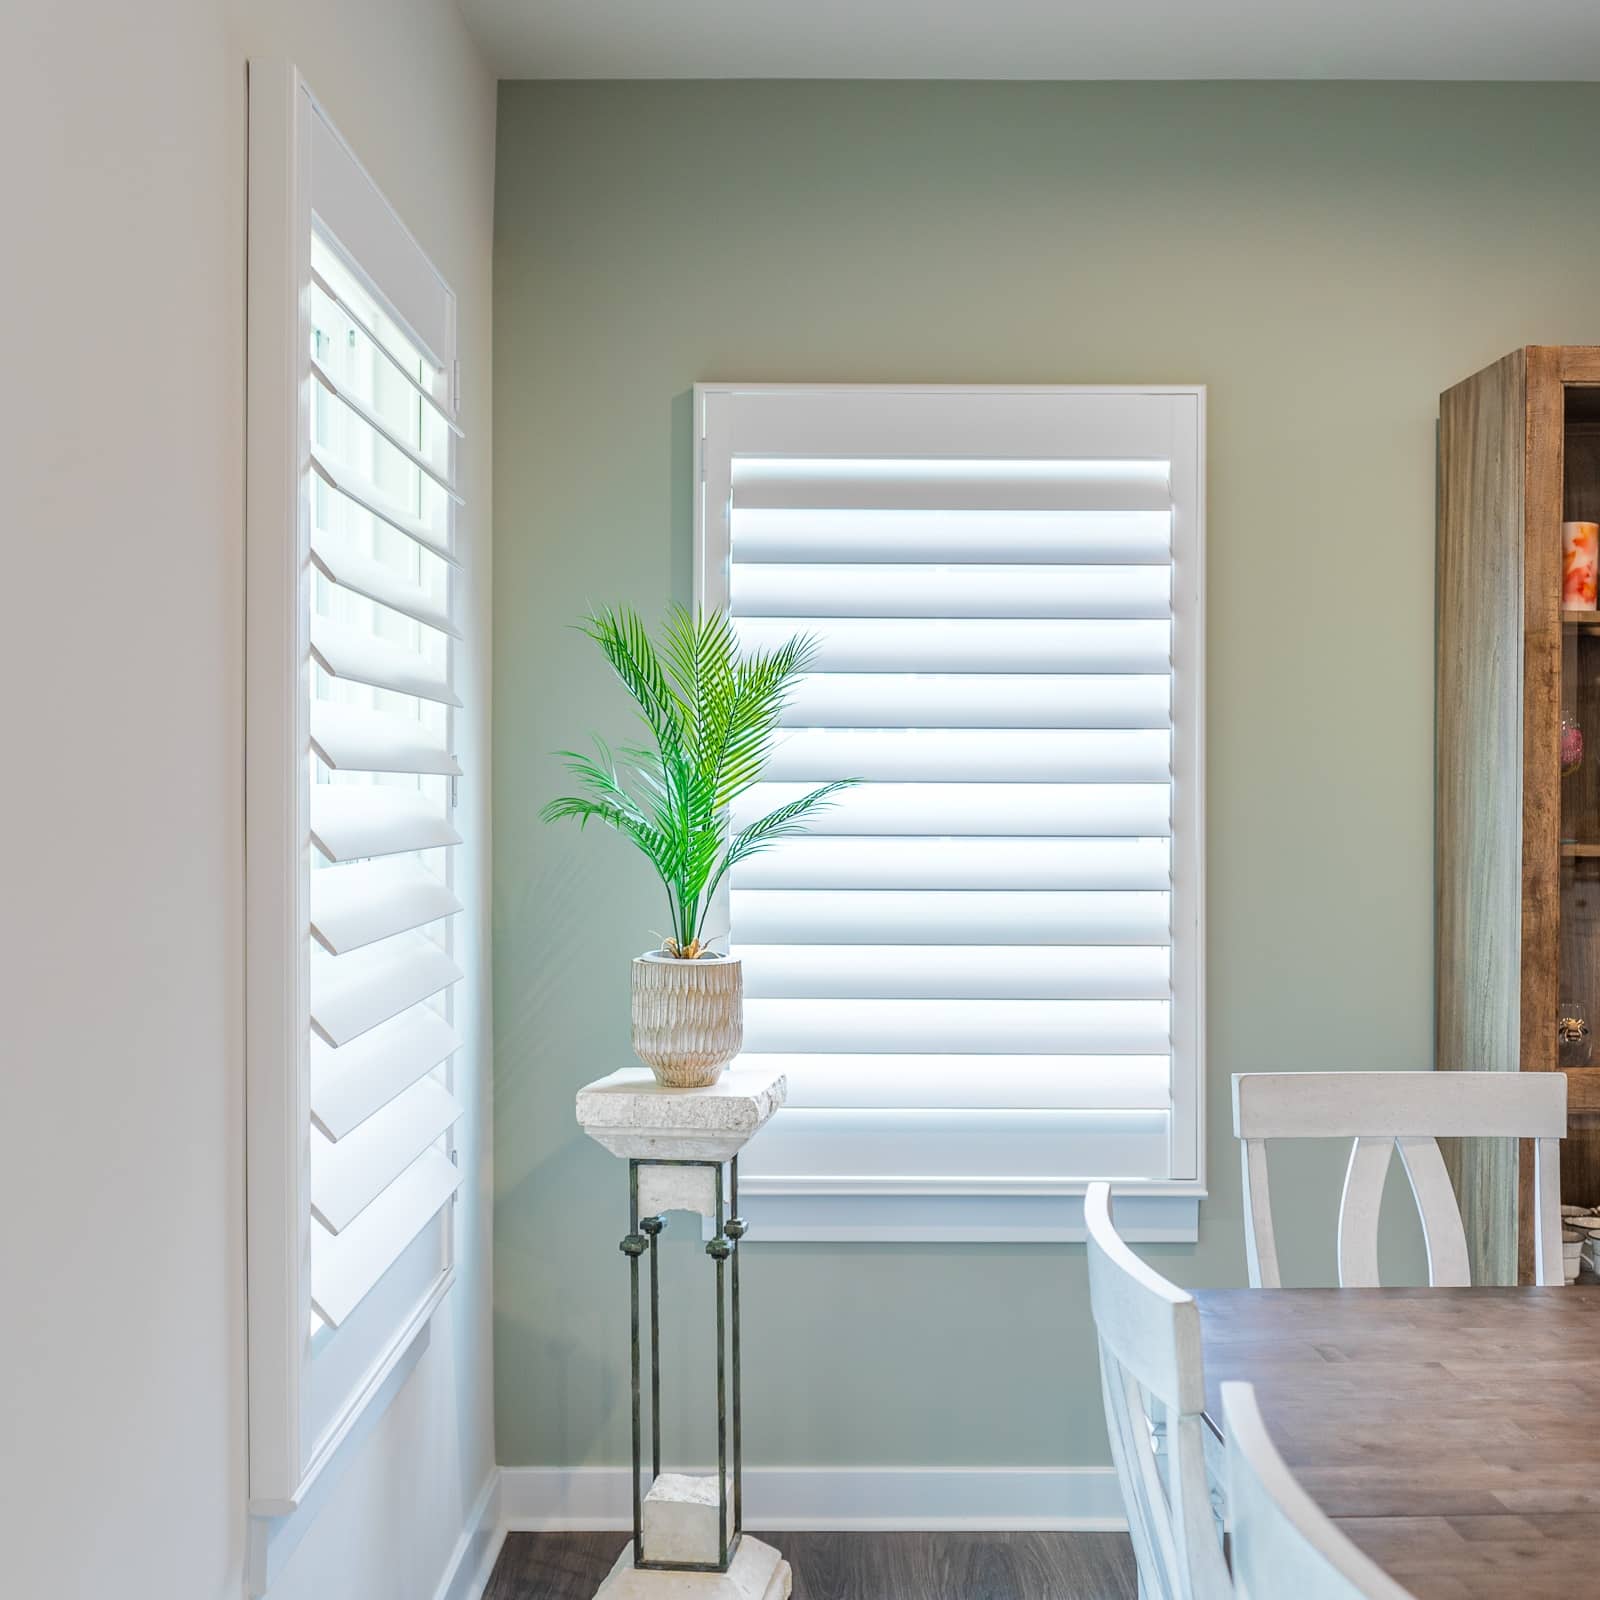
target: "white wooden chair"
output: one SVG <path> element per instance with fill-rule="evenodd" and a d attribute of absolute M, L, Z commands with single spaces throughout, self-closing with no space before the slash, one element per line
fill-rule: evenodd
<path fill-rule="evenodd" d="M 1091 1184 L 1085 1197 L 1090 1297 L 1099 1337 L 1103 1395 L 1111 1445 L 1137 1559 L 1141 1600 L 1230 1600 L 1233 1595 L 1208 1488 L 1204 1443 L 1204 1389 L 1198 1308 L 1193 1297 L 1168 1282 L 1131 1252 L 1112 1226 L 1108 1184 Z M 1163 1415 L 1152 1421 L 1148 1401 L 1158 1404 Z"/>
<path fill-rule="evenodd" d="M 1222 1391 L 1231 1528 L 1233 1578 L 1237 1600 L 1415 1600 L 1411 1594 L 1376 1565 L 1316 1505 L 1292 1475 L 1266 1432 L 1251 1384 L 1224 1383 Z"/>
<path fill-rule="evenodd" d="M 1267 1139 L 1349 1138 L 1353 1141 L 1338 1217 L 1338 1276 L 1341 1287 L 1378 1287 L 1378 1213 L 1392 1151 L 1398 1147 L 1422 1223 L 1431 1286 L 1471 1286 L 1468 1252 L 1460 1215 L 1437 1141 L 1441 1137 L 1509 1137 L 1534 1140 L 1534 1281 L 1545 1286 L 1563 1284 L 1560 1217 L 1559 1142 L 1566 1132 L 1566 1078 L 1561 1072 L 1353 1072 L 1234 1074 L 1234 1129 L 1242 1145 L 1248 1278 L 1255 1287 L 1281 1287 L 1267 1175 Z"/>

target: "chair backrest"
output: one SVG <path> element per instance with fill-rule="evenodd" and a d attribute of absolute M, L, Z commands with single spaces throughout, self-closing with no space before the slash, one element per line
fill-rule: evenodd
<path fill-rule="evenodd" d="M 1193 1297 L 1162 1278 L 1130 1251 L 1112 1226 L 1108 1184 L 1091 1184 L 1085 1197 L 1090 1297 L 1099 1337 L 1103 1394 L 1112 1449 L 1139 1567 L 1142 1600 L 1230 1600 L 1233 1593 L 1211 1507 L 1204 1453 L 1204 1389 L 1198 1307 Z M 1160 1414 L 1152 1418 L 1149 1401 L 1158 1403 Z"/>
<path fill-rule="evenodd" d="M 1232 1539 L 1233 1579 L 1238 1600 L 1412 1600 L 1413 1596 L 1365 1555 L 1316 1505 L 1292 1475 L 1266 1432 L 1251 1384 L 1226 1382 L 1221 1388 L 1227 1449 L 1227 1490 Z"/>
<path fill-rule="evenodd" d="M 1566 1132 L 1566 1078 L 1560 1072 L 1352 1072 L 1234 1074 L 1234 1131 L 1241 1142 L 1249 1280 L 1254 1287 L 1279 1287 L 1281 1280 L 1271 1211 L 1265 1140 L 1283 1138 L 1348 1138 L 1353 1141 L 1338 1215 L 1338 1277 L 1342 1287 L 1378 1287 L 1378 1213 L 1392 1153 L 1398 1147 L 1423 1226 L 1430 1285 L 1453 1287 L 1471 1286 L 1468 1252 L 1460 1214 L 1437 1141 L 1441 1137 L 1509 1137 L 1534 1140 L 1534 1259 L 1537 1284 L 1563 1283 L 1560 1220 L 1559 1142 Z"/>

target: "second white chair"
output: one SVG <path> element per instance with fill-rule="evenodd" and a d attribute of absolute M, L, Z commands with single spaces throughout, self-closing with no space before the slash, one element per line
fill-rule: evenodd
<path fill-rule="evenodd" d="M 1378 1287 L 1378 1213 L 1392 1153 L 1398 1148 L 1422 1222 L 1431 1286 L 1471 1286 L 1467 1243 L 1438 1138 L 1505 1137 L 1534 1140 L 1533 1260 L 1538 1285 L 1563 1284 L 1560 1215 L 1559 1142 L 1566 1132 L 1566 1078 L 1560 1072 L 1351 1072 L 1234 1074 L 1234 1124 L 1243 1162 L 1247 1259 L 1251 1286 L 1280 1287 L 1281 1280 L 1267 1177 L 1266 1140 L 1345 1137 L 1353 1140 L 1338 1217 L 1338 1279 L 1341 1287 Z"/>

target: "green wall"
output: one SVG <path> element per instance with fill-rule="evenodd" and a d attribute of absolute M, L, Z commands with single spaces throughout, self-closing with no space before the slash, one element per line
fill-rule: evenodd
<path fill-rule="evenodd" d="M 651 613 L 690 592 L 689 386 L 698 379 L 1060 383 L 1203 382 L 1209 386 L 1209 1198 L 1197 1246 L 1153 1249 L 1164 1271 L 1192 1286 L 1244 1281 L 1228 1073 L 1271 1068 L 1422 1067 L 1431 1061 L 1431 800 L 1434 423 L 1438 391 L 1520 343 L 1600 341 L 1600 217 L 1592 89 L 1586 86 L 750 83 L 502 84 L 499 111 L 495 324 L 496 1307 L 499 1459 L 506 1464 L 620 1463 L 628 1452 L 622 1170 L 575 1130 L 571 1094 L 581 1082 L 628 1063 L 628 961 L 661 925 L 656 895 L 640 863 L 614 838 L 541 828 L 534 814 L 561 782 L 551 750 L 628 723 L 622 699 L 570 622 L 593 602 L 628 601 Z M 746 1254 L 747 1446 L 755 1463 L 887 1465 L 1092 1463 L 1106 1460 L 1080 1246 L 771 1246 L 753 1237 Z M 1336 1155 L 1298 1162 L 1279 1199 L 1301 1281 L 1331 1281 Z M 688 1409 L 709 1405 L 704 1352 L 678 1383 L 671 1421 L 689 1430 L 684 1455 L 706 1459 Z M 705 1308 L 672 1304 L 666 1356 L 677 1374 Z M 669 1245 L 668 1272 L 705 1265 L 693 1240 Z"/>

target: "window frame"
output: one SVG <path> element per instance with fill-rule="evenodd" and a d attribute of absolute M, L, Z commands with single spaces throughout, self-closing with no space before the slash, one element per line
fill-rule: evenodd
<path fill-rule="evenodd" d="M 1116 1180 L 1120 1224 L 1135 1241 L 1193 1242 L 1198 1236 L 1198 1205 L 1206 1192 L 1205 1019 L 1205 465 L 1206 390 L 1203 385 L 961 385 L 702 382 L 693 386 L 693 597 L 699 610 L 721 609 L 729 601 L 734 407 L 744 399 L 822 399 L 835 405 L 846 429 L 853 415 L 887 438 L 896 437 L 896 423 L 879 416 L 896 396 L 1036 396 L 1083 400 L 1164 397 L 1173 401 L 1170 455 L 1173 486 L 1173 755 L 1172 760 L 1173 920 L 1172 943 L 1173 1055 L 1169 1176 Z M 1011 1183 L 960 1184 L 916 1179 L 784 1178 L 741 1173 L 741 1187 L 756 1239 L 850 1241 L 1055 1241 L 1083 1239 L 1082 1195 L 1095 1174 Z M 716 920 L 727 927 L 726 886 Z M 986 454 L 979 440 L 970 453 Z M 838 436 L 827 427 L 830 448 Z"/>
<path fill-rule="evenodd" d="M 312 238 L 319 231 L 438 374 L 439 402 L 453 418 L 459 409 L 455 298 L 297 72 L 287 62 L 251 61 L 249 68 L 249 160 L 246 441 L 246 1154 L 250 1588 L 261 1593 L 317 1508 L 325 1471 L 343 1447 L 368 1429 L 422 1355 L 434 1312 L 455 1281 L 456 1201 L 450 1198 L 432 1224 L 440 1244 L 439 1267 L 419 1301 L 407 1303 L 381 1330 L 365 1329 L 325 1372 L 338 1389 L 333 1400 L 313 1389 L 312 1364 L 337 1334 L 313 1329 L 311 1298 L 310 896 L 311 844 L 309 789 L 313 499 Z M 458 712 L 446 707 L 448 742 L 454 748 Z M 460 888 L 462 875 L 452 860 L 445 878 Z M 457 650 L 447 654 L 450 681 L 458 676 Z M 446 1080 L 453 1089 L 463 1068 L 452 1062 Z M 458 949 L 461 937 L 452 929 L 443 948 Z M 452 994 L 444 1015 L 452 1018 L 461 1003 Z M 448 595 L 460 592 L 452 570 Z"/>

